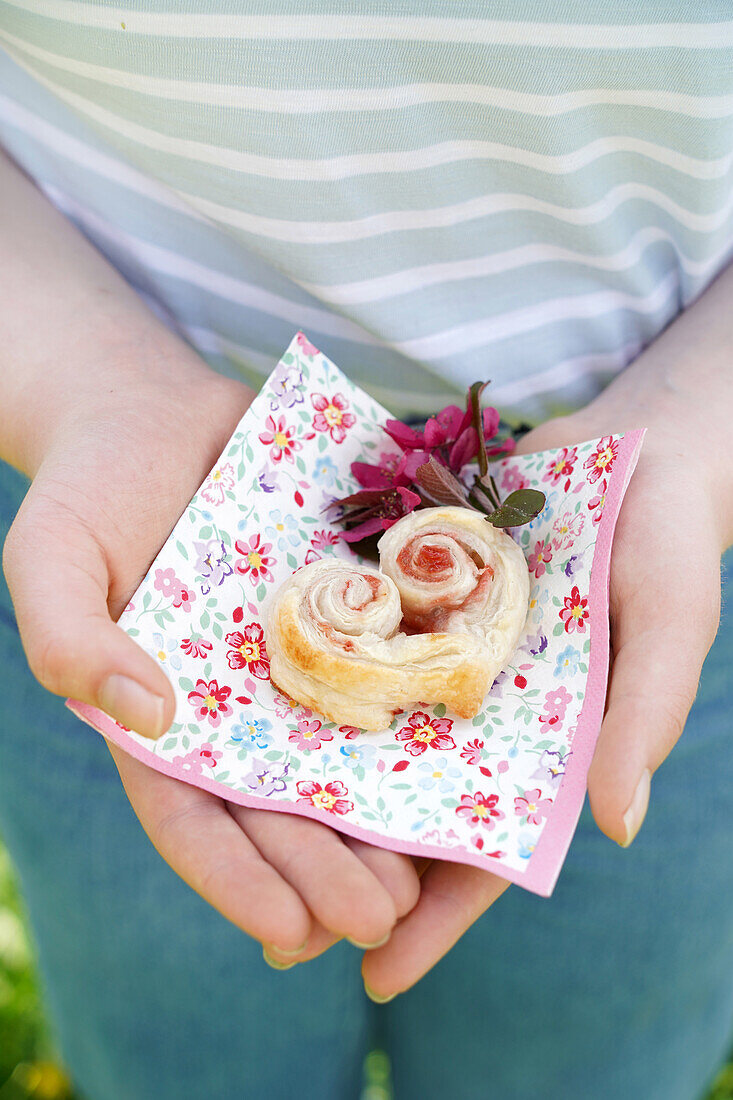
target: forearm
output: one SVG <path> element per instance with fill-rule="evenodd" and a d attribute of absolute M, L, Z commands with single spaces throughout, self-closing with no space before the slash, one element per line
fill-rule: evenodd
<path fill-rule="evenodd" d="M 161 395 L 173 388 L 201 395 L 202 383 L 217 388 L 217 378 L 190 348 L 155 317 L 115 269 L 0 151 L 0 300 L 0 457 L 32 476 L 60 431 L 70 428 L 93 407 L 96 415 L 112 414 L 124 394 Z"/>
<path fill-rule="evenodd" d="M 663 435 L 664 453 L 669 457 L 670 436 L 674 436 L 676 453 L 707 483 L 710 499 L 715 509 L 723 546 L 733 543 L 733 466 L 730 455 L 733 438 L 733 270 L 732 264 L 719 278 L 583 411 L 584 430 L 597 419 L 599 435 L 612 422 L 617 430 L 645 427 L 650 428 L 645 450 L 653 452 Z"/>

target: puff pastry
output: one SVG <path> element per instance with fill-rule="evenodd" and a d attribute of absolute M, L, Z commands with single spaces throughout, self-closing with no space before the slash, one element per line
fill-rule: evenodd
<path fill-rule="evenodd" d="M 418 510 L 400 519 L 379 541 L 380 570 L 339 559 L 321 560 L 297 570 L 277 591 L 268 614 L 267 643 L 273 684 L 299 702 L 310 707 L 340 725 L 352 725 L 372 732 L 388 727 L 396 714 L 417 704 L 443 703 L 461 718 L 475 717 L 491 684 L 514 651 L 526 619 L 529 591 L 528 569 L 521 549 L 505 532 L 492 526 L 479 514 L 461 506 Z"/>

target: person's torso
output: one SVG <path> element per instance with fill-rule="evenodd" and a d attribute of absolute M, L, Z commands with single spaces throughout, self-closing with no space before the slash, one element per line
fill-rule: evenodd
<path fill-rule="evenodd" d="M 589 399 L 714 278 L 733 252 L 733 11 L 727 0 L 612 0 L 573 3 L 554 0 L 404 0 L 397 2 L 138 0 L 127 5 L 71 0 L 0 0 L 0 142 L 150 300 L 217 367 L 253 380 L 276 361 L 297 328 L 393 410 L 429 411 L 478 378 L 493 378 L 492 401 L 523 417 L 538 418 Z"/>

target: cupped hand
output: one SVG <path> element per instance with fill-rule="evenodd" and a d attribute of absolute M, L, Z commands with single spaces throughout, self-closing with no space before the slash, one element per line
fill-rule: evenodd
<path fill-rule="evenodd" d="M 27 496 L 6 540 L 3 562 L 30 668 L 46 689 L 100 707 L 123 724 L 153 739 L 173 721 L 175 704 L 170 682 L 158 665 L 115 622 L 196 489 L 211 468 L 253 395 L 244 386 L 187 363 L 177 373 L 170 361 L 158 372 L 154 350 L 146 348 L 146 364 L 135 376 L 134 389 L 126 381 L 100 386 L 92 399 L 87 391 L 49 440 Z M 269 955 L 299 951 L 299 960 L 312 957 L 343 936 L 365 946 L 381 942 L 416 901 L 420 882 L 408 858 L 341 837 L 327 826 L 285 813 L 247 809 L 156 772 L 109 745 L 130 801 L 153 844 L 176 872 L 226 917 L 264 944 Z"/>
<path fill-rule="evenodd" d="M 624 385 L 572 416 L 549 421 L 523 438 L 517 454 L 574 444 L 634 427 L 647 426 L 646 439 L 619 516 L 613 547 L 610 580 L 611 663 L 607 707 L 588 779 L 590 804 L 599 829 L 619 844 L 628 847 L 641 826 L 650 797 L 651 777 L 679 739 L 695 695 L 702 665 L 717 630 L 720 608 L 720 557 L 733 531 L 731 478 L 702 435 L 693 435 L 694 448 L 683 445 L 691 430 L 683 411 L 672 411 L 668 404 L 635 407 Z M 383 947 L 364 955 L 363 980 L 375 999 L 383 1000 L 410 987 L 451 948 L 467 928 L 499 897 L 508 884 L 486 871 L 435 861 L 422 874 L 420 900 Z"/>

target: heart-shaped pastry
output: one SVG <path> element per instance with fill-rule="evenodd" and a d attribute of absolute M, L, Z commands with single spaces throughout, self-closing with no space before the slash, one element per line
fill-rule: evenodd
<path fill-rule="evenodd" d="M 481 514 L 460 506 L 417 510 L 398 521 L 379 540 L 380 570 L 341 559 L 321 560 L 298 569 L 278 590 L 268 613 L 267 640 L 273 686 L 337 723 L 377 732 L 389 726 L 397 713 L 419 704 L 443 703 L 461 718 L 475 717 L 489 688 L 514 651 L 526 619 L 529 593 L 528 569 L 522 551 L 507 533 L 492 526 Z"/>

